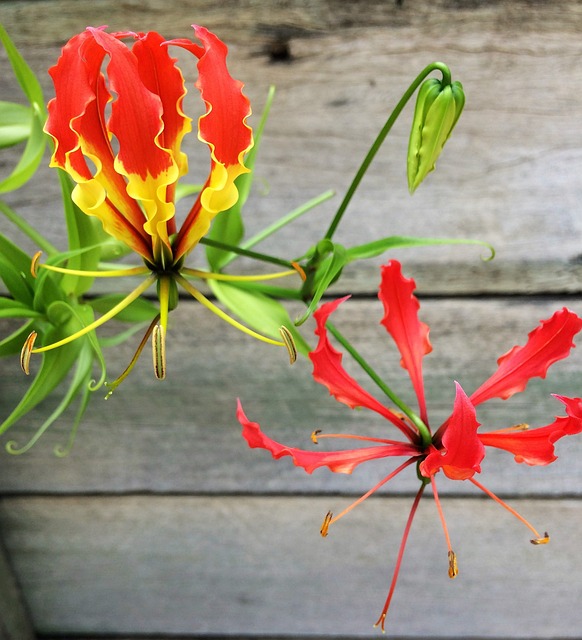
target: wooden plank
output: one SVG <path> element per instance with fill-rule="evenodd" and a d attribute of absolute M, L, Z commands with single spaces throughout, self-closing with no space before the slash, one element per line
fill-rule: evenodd
<path fill-rule="evenodd" d="M 198 305 L 182 302 L 171 318 L 168 340 L 168 377 L 163 383 L 154 379 L 149 354 L 145 352 L 133 373 L 107 402 L 99 392 L 92 401 L 70 457 L 61 460 L 52 454 L 53 447 L 67 442 L 72 414 L 50 429 L 32 450 L 21 456 L 3 456 L 0 493 L 166 492 L 175 493 L 286 493 L 336 492 L 363 493 L 386 473 L 385 462 L 365 464 L 350 478 L 320 470 L 310 477 L 287 460 L 274 462 L 268 453 L 248 450 L 234 415 L 236 397 L 241 397 L 249 418 L 257 420 L 272 437 L 293 446 L 311 448 L 309 435 L 315 427 L 326 431 L 351 432 L 386 437 L 392 428 L 369 411 L 354 412 L 334 401 L 323 386 L 313 383 L 310 364 L 303 359 L 289 368 L 284 351 L 258 342 L 228 327 Z M 526 334 L 561 306 L 575 301 L 567 299 L 508 299 L 422 299 L 421 316 L 430 325 L 434 352 L 425 358 L 428 403 L 433 429 L 448 416 L 452 406 L 455 378 L 470 393 L 494 371 L 497 357 L 516 344 L 525 344 Z M 490 451 L 483 467 L 484 482 L 503 495 L 580 495 L 579 462 L 582 451 L 582 437 L 570 437 L 557 443 L 558 462 L 547 467 L 518 466 L 507 453 Z M 581 395 L 582 353 L 579 346 L 568 359 L 551 367 L 546 381 L 533 380 L 526 391 L 505 402 L 494 400 L 479 407 L 478 416 L 485 430 L 526 422 L 536 426 L 550 423 L 562 407 L 549 394 Z M 352 299 L 337 312 L 337 324 L 382 376 L 408 403 L 415 404 L 407 374 L 398 366 L 399 358 L 379 322 L 383 311 L 378 300 Z M 0 401 L 5 410 L 14 405 L 27 384 L 16 359 L 0 361 Z M 1 446 L 13 439 L 22 447 L 49 412 L 48 408 L 36 412 L 2 437 Z M 123 370 L 140 338 L 136 336 L 132 344 L 106 352 L 111 377 Z M 414 472 L 389 487 L 389 492 L 412 491 L 415 485 Z M 346 367 L 373 393 L 377 390 L 346 358 Z M 442 491 L 461 492 L 473 490 L 464 483 L 452 483 Z M 313 336 L 311 322 L 303 335 Z"/>
<path fill-rule="evenodd" d="M 345 498 L 274 497 L 270 498 L 133 496 L 118 498 L 3 498 L 0 504 L 0 523 L 11 558 L 41 634 L 158 634 L 287 636 L 324 635 L 347 637 L 378 637 L 372 626 L 384 600 L 411 498 L 371 499 L 333 527 L 328 538 L 322 541 L 317 532 L 324 512 L 346 505 Z M 425 499 L 416 516 L 388 624 L 388 632 L 399 638 L 578 638 L 582 622 L 579 602 L 582 595 L 582 558 L 577 549 L 582 507 L 579 500 L 515 500 L 512 504 L 522 513 L 551 531 L 553 538 L 549 546 L 535 547 L 528 542 L 530 532 L 492 501 L 461 499 L 444 501 L 443 505 L 459 561 L 460 575 L 454 582 L 447 577 L 446 547 L 436 509 L 430 499 Z"/>
<path fill-rule="evenodd" d="M 324 190 L 334 188 L 339 195 L 277 239 L 265 243 L 264 250 L 298 256 L 323 234 L 356 167 L 394 104 L 416 73 L 434 58 L 450 63 L 454 77 L 463 80 L 468 97 L 467 108 L 434 173 L 412 198 L 407 193 L 404 176 L 406 145 L 411 109 L 407 109 L 347 213 L 336 239 L 348 246 L 392 234 L 479 238 L 492 242 L 499 252 L 493 274 L 484 268 L 484 283 L 473 275 L 479 268 L 479 250 L 453 247 L 403 252 L 408 263 L 430 264 L 431 286 L 440 291 L 536 291 L 580 289 L 578 179 L 582 151 L 571 143 L 582 135 L 582 99 L 576 90 L 582 79 L 579 61 L 582 14 L 578 3 L 472 3 L 460 8 L 456 4 L 406 3 L 399 10 L 391 3 L 375 3 L 373 12 L 356 10 L 357 3 L 334 3 L 334 10 L 315 2 L 304 2 L 299 10 L 286 9 L 279 3 L 242 4 L 236 20 L 206 3 L 198 3 L 195 13 L 233 42 L 230 60 L 234 74 L 244 79 L 257 114 L 270 83 L 279 87 L 257 168 L 258 188 L 247 205 L 247 226 L 250 234 Z M 90 22 L 109 22 L 112 28 L 157 28 L 171 35 L 188 35 L 189 26 L 176 24 L 174 11 L 162 14 L 154 3 L 137 6 L 109 1 L 90 7 L 72 0 L 3 3 L 4 22 L 50 90 L 45 68 L 56 59 L 61 41 Z M 58 244 L 63 245 L 58 186 L 53 171 L 43 169 L 36 184 L 9 196 L 7 200 Z M 259 45 L 282 25 L 291 25 L 293 60 L 288 64 L 271 64 Z M 193 136 L 184 146 L 191 155 L 191 179 L 199 182 L 207 173 L 207 156 Z M 15 86 L 3 76 L 0 97 L 14 100 Z M 339 30 L 339 24 L 363 24 L 356 14 L 366 15 L 367 28 Z M 38 24 L 42 15 L 43 36 L 29 26 Z M 360 291 L 371 284 L 363 275 Z M 260 193 L 268 183 L 268 196 Z"/>
<path fill-rule="evenodd" d="M 5 552 L 3 545 L 0 542 L 0 640 L 34 640 L 35 636 L 22 595 Z"/>

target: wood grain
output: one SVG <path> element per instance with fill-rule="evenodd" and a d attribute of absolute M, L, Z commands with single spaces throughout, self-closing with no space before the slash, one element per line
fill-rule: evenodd
<path fill-rule="evenodd" d="M 314 635 L 338 637 L 379 637 L 372 626 L 383 604 L 400 538 L 412 499 L 406 498 L 371 499 L 333 526 L 325 540 L 317 533 L 325 511 L 343 506 L 344 499 L 297 497 L 252 498 L 168 497 L 136 497 L 54 498 L 4 498 L 0 503 L 0 522 L 7 546 L 40 633 L 89 634 L 180 634 L 206 637 L 251 634 L 257 637 Z M 461 570 L 455 581 L 448 580 L 446 547 L 435 506 L 428 497 L 417 512 L 388 624 L 388 633 L 405 638 L 577 638 L 581 627 L 582 567 L 577 543 L 581 514 L 580 501 L 514 500 L 512 505 L 532 520 L 548 527 L 554 537 L 549 545 L 537 548 L 529 543 L 530 532 L 491 500 L 445 500 L 443 505 Z"/>
<path fill-rule="evenodd" d="M 169 37 L 189 36 L 192 21 L 206 25 L 229 43 L 231 73 L 245 81 L 257 122 L 269 85 L 276 84 L 277 93 L 256 169 L 256 183 L 244 216 L 249 236 L 308 199 L 332 187 L 337 196 L 259 248 L 296 258 L 323 234 L 363 155 L 403 91 L 426 63 L 442 59 L 466 88 L 467 107 L 433 174 L 412 198 L 405 183 L 406 146 L 413 105 L 407 107 L 350 205 L 336 239 L 348 247 L 389 235 L 471 238 L 492 242 L 498 257 L 485 264 L 481 248 L 452 246 L 390 252 L 416 280 L 434 348 L 425 370 L 431 425 L 438 425 L 450 413 L 454 379 L 470 392 L 494 370 L 496 359 L 564 304 L 582 314 L 581 203 L 582 71 L 582 5 L 574 0 L 548 2 L 457 0 L 342 2 L 338 0 L 256 1 L 165 0 L 11 0 L 0 3 L 0 19 L 40 78 L 48 100 L 53 92 L 46 72 L 69 37 L 89 25 L 108 24 L 111 29 L 157 30 Z M 20 589 L 36 633 L 61 640 L 117 638 L 342 638 L 378 635 L 371 627 L 382 605 L 417 479 L 403 474 L 335 526 L 325 541 L 317 533 L 326 510 L 339 511 L 390 472 L 381 460 L 346 476 L 321 470 L 310 476 L 287 460 L 275 462 L 266 452 L 247 449 L 234 416 L 234 398 L 241 397 L 248 415 L 277 440 L 306 448 L 313 428 L 386 436 L 386 424 L 367 411 L 350 412 L 313 383 L 307 361 L 288 367 L 285 354 L 236 332 L 185 299 L 171 316 L 167 381 L 154 381 L 147 353 L 133 374 L 107 402 L 95 395 L 71 455 L 58 460 L 52 449 L 68 439 L 68 420 L 63 418 L 26 456 L 0 456 L 0 537 L 14 576 L 0 579 L 0 619 L 25 625 L 8 598 Z M 457 581 L 446 577 L 446 547 L 433 501 L 424 499 L 415 522 L 389 621 L 389 638 L 579 639 L 582 569 L 579 548 L 581 438 L 558 442 L 558 462 L 543 468 L 515 464 L 508 453 L 488 451 L 481 480 L 553 538 L 549 547 L 533 548 L 526 529 L 468 483 L 437 480 L 460 568 Z M 391 385 L 413 403 L 408 381 L 379 321 L 378 266 L 385 257 L 348 267 L 332 294 L 357 293 L 338 315 L 337 324 Z M 478 410 L 484 430 L 520 423 L 547 424 L 560 409 L 551 392 L 581 396 L 581 348 L 508 402 L 489 402 Z M 66 246 L 55 172 L 44 165 L 33 182 L 5 199 L 58 246 Z M 5 416 L 27 386 L 16 361 L 0 360 L 0 405 Z M 185 143 L 193 183 L 207 175 L 208 154 L 192 135 Z M 24 444 L 51 408 L 46 405 L 2 438 Z M 0 100 L 21 100 L 4 53 L 0 51 Z M 135 344 L 108 353 L 110 378 L 125 368 Z M 13 149 L 0 157 L 0 176 L 6 175 L 18 155 Z M 193 62 L 181 56 L 190 88 L 196 78 Z M 194 91 L 186 106 L 195 118 L 201 109 Z M 290 54 L 285 62 L 273 62 L 274 50 Z M 0 232 L 15 233 L 2 218 Z M 204 262 L 195 251 L 191 263 Z"/>

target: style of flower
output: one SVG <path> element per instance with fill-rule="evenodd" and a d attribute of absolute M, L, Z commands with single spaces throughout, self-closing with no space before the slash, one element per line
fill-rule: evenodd
<path fill-rule="evenodd" d="M 395 342 L 401 356 L 401 365 L 408 371 L 418 402 L 418 413 L 412 411 L 384 384 L 384 390 L 399 408 L 397 412 L 381 403 L 366 391 L 347 373 L 342 364 L 342 354 L 330 344 L 328 330 L 337 336 L 355 357 L 360 357 L 327 320 L 345 298 L 323 304 L 315 314 L 319 339 L 316 349 L 310 353 L 314 379 L 325 386 L 336 399 L 352 408 L 364 407 L 383 417 L 400 431 L 403 440 L 383 439 L 347 434 L 323 434 L 316 430 L 312 435 L 313 443 L 324 437 L 354 439 L 374 446 L 328 452 L 318 452 L 289 447 L 274 441 L 261 431 L 259 424 L 249 420 L 238 401 L 237 416 L 243 428 L 243 435 L 250 447 L 267 449 L 275 459 L 288 456 L 308 473 L 326 465 L 333 472 L 350 474 L 361 462 L 389 457 L 405 457 L 404 461 L 360 498 L 337 515 L 327 513 L 320 534 L 326 536 L 330 526 L 406 468 L 415 463 L 421 485 L 415 498 L 404 530 L 388 595 L 376 625 L 383 627 L 396 584 L 406 543 L 414 516 L 426 485 L 430 483 L 444 531 L 448 550 L 450 578 L 457 576 L 457 560 L 452 548 L 437 491 L 435 476 L 440 471 L 453 480 L 468 480 L 519 519 L 533 532 L 532 544 L 546 544 L 549 540 L 548 534 L 540 535 L 529 522 L 474 478 L 480 472 L 486 445 L 512 453 L 516 462 L 532 465 L 546 465 L 555 461 L 554 444 L 559 438 L 582 432 L 582 399 L 555 395 L 556 399 L 564 405 L 566 416 L 558 417 L 548 425 L 530 430 L 525 424 L 488 432 L 480 432 L 475 408 L 492 398 L 506 399 L 523 390 L 532 377 L 544 378 L 550 365 L 568 356 L 573 344 L 573 338 L 582 328 L 582 319 L 565 307 L 556 312 L 531 332 L 525 345 L 515 347 L 499 358 L 497 371 L 469 396 L 457 381 L 453 409 L 448 419 L 434 432 L 430 428 L 426 405 L 422 369 L 423 357 L 432 350 L 428 337 L 429 327 L 418 319 L 419 302 L 414 295 L 415 281 L 403 277 L 398 261 L 391 261 L 383 267 L 379 296 L 385 312 L 381 322 Z"/>
<path fill-rule="evenodd" d="M 53 349 L 91 331 L 120 312 L 157 282 L 160 315 L 150 327 L 154 345 L 154 367 L 159 378 L 164 376 L 164 340 L 169 312 L 178 304 L 177 284 L 200 302 L 240 329 L 266 342 L 287 346 L 288 336 L 284 334 L 282 342 L 257 334 L 221 312 L 189 281 L 191 277 L 229 279 L 224 275 L 184 267 L 184 260 L 208 231 L 213 217 L 233 206 L 238 200 L 237 178 L 250 170 L 244 164 L 244 155 L 253 146 L 253 135 L 247 120 L 251 113 L 250 103 L 242 91 L 243 84 L 230 76 L 226 63 L 227 46 L 205 27 L 193 25 L 194 31 L 201 44 L 185 39 L 166 40 L 158 33 L 106 32 L 104 27 L 90 27 L 67 42 L 56 65 L 49 70 L 55 86 L 55 96 L 48 104 L 48 118 L 45 129 L 55 143 L 51 165 L 66 171 L 76 184 L 72 194 L 73 201 L 84 213 L 99 219 L 105 232 L 139 255 L 145 264 L 137 268 L 93 271 L 76 271 L 49 264 L 39 265 L 53 270 L 87 276 L 148 276 L 131 293 L 96 321 L 58 343 L 34 348 L 34 334 L 27 342 L 22 356 L 25 365 L 31 354 Z M 188 172 L 188 158 L 181 148 L 183 139 L 192 129 L 191 120 L 183 111 L 183 100 L 187 92 L 182 72 L 168 52 L 168 45 L 179 46 L 197 57 L 198 77 L 196 85 L 207 110 L 198 120 L 198 138 L 210 149 L 210 171 L 182 224 L 178 227 L 176 220 L 176 189 L 179 179 Z M 126 38 L 134 42 L 130 48 L 124 42 Z"/>

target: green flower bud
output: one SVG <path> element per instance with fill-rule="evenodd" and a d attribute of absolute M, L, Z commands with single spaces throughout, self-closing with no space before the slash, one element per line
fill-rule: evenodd
<path fill-rule="evenodd" d="M 413 193 L 423 180 L 435 167 L 435 163 L 461 114 L 465 103 L 465 96 L 461 82 L 455 82 L 443 86 L 442 81 L 432 77 L 423 83 L 418 94 L 408 148 L 407 171 L 409 191 Z"/>

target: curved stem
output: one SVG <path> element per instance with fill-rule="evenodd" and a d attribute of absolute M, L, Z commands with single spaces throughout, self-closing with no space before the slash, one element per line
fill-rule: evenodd
<path fill-rule="evenodd" d="M 327 239 L 331 239 L 337 228 L 346 209 L 366 172 L 402 110 L 410 98 L 422 82 L 432 71 L 436 70 L 441 72 L 443 77 L 443 83 L 445 86 L 451 84 L 451 76 L 449 68 L 443 63 L 439 62 L 433 62 L 423 69 L 408 88 L 392 112 L 373 143 L 353 179 L 324 237 Z"/>
<path fill-rule="evenodd" d="M 423 445 L 428 446 L 432 441 L 430 430 L 416 413 L 397 396 L 379 376 L 352 345 L 329 320 L 326 325 L 329 330 L 334 336 L 390 400 L 407 416 L 417 429 L 422 440 Z"/>

